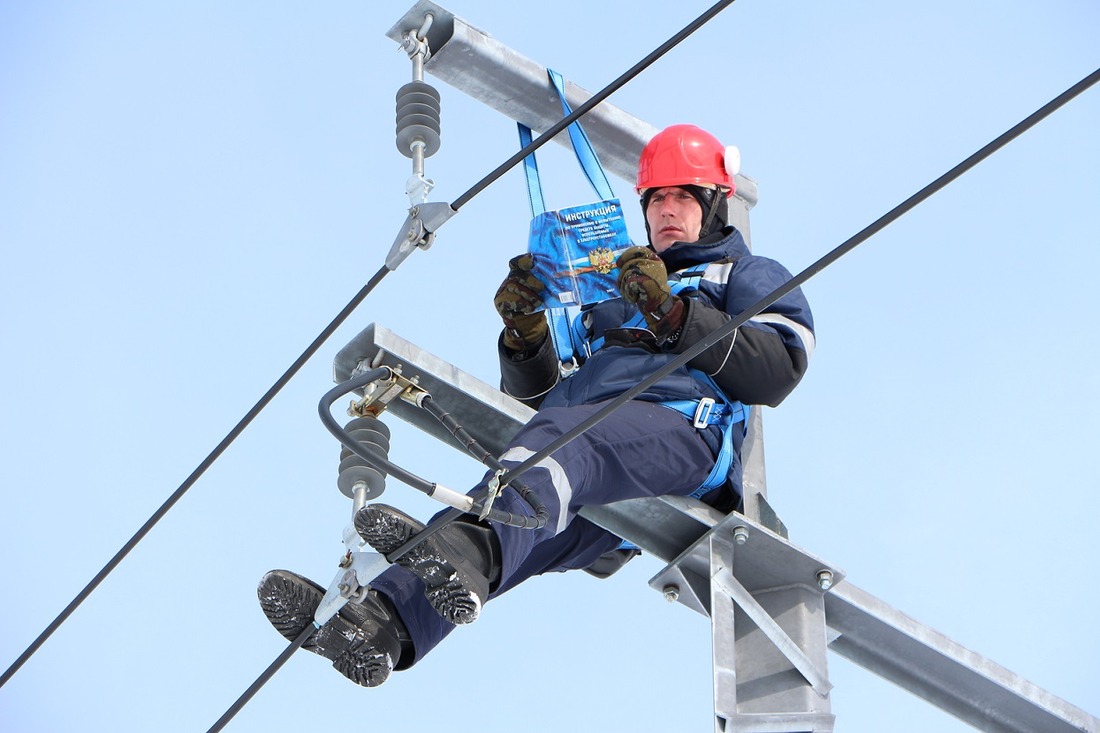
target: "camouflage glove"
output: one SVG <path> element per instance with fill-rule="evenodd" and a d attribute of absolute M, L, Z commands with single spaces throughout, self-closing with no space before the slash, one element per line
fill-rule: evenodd
<path fill-rule="evenodd" d="M 616 264 L 619 270 L 618 287 L 624 300 L 637 307 L 645 319 L 648 327 L 656 336 L 659 345 L 673 340 L 677 337 L 686 317 L 686 307 L 682 300 L 673 296 L 668 281 L 667 270 L 664 263 L 652 249 L 642 246 L 628 248 L 619 258 Z"/>
<path fill-rule="evenodd" d="M 494 297 L 494 305 L 505 324 L 504 345 L 514 351 L 526 351 L 540 344 L 545 339 L 548 329 L 545 317 L 541 310 L 544 306 L 543 295 L 546 286 L 531 273 L 535 261 L 531 254 L 523 254 L 509 261 L 510 271 Z"/>

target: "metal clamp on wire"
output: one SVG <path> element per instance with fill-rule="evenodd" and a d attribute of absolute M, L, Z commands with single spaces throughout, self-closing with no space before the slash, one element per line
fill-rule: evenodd
<path fill-rule="evenodd" d="M 457 212 L 446 202 L 423 203 L 409 209 L 409 213 L 387 256 L 385 265 L 388 270 L 394 271 L 415 248 L 428 249 L 434 239 L 434 232 Z"/>
<path fill-rule="evenodd" d="M 389 564 L 384 555 L 371 552 L 349 552 L 340 563 L 341 567 L 314 614 L 314 624 L 319 628 L 336 615 L 349 600 L 354 601 L 362 600 L 369 589 L 369 583 L 385 570 Z"/>
<path fill-rule="evenodd" d="M 348 409 L 348 415 L 358 417 L 378 417 L 393 400 L 400 398 L 419 407 L 424 399 L 431 396 L 428 392 L 419 386 L 417 377 L 407 378 L 402 375 L 400 366 L 388 368 L 390 374 L 388 378 L 375 380 L 366 386 L 363 398 L 352 403 Z"/>
<path fill-rule="evenodd" d="M 713 398 L 705 397 L 700 399 L 693 418 L 693 426 L 699 429 L 705 429 L 709 424 L 709 420 L 717 402 Z"/>
<path fill-rule="evenodd" d="M 494 503 L 501 492 L 502 488 L 500 479 L 506 471 L 503 467 L 496 470 L 494 474 L 487 484 L 487 494 L 483 502 L 482 509 L 479 514 L 479 519 L 483 521 L 488 517 Z"/>

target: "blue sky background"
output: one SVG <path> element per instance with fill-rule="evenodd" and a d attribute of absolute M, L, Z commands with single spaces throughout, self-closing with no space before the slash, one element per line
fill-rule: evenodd
<path fill-rule="evenodd" d="M 0 667 L 6 668 L 149 517 L 380 266 L 406 213 L 409 163 L 394 147 L 394 92 L 411 77 L 409 61 L 384 34 L 414 3 L 106 2 L 0 3 L 0 301 L 2 330 L 0 452 Z M 1100 89 L 1094 88 L 809 283 L 820 343 L 808 377 L 785 405 L 765 413 L 769 492 L 795 543 L 843 568 L 852 583 L 1094 715 L 1100 714 L 1096 438 L 1100 433 L 1096 338 L 1100 184 Z M 335 486 L 339 448 L 315 416 L 338 349 L 375 321 L 492 384 L 498 319 L 490 301 L 511 256 L 525 249 L 528 212 L 521 174 L 514 170 L 474 200 L 384 282 L 242 437 L 0 692 L 0 728 L 12 731 L 205 731 L 286 646 L 259 611 L 254 586 L 269 568 L 292 568 L 328 585 L 351 507 Z M 739 1 L 610 100 L 655 126 L 694 121 L 742 150 L 743 172 L 760 184 L 750 232 L 756 250 L 800 270 L 1099 66 L 1100 5 L 1085 0 L 899 3 Z M 643 557 L 607 583 L 580 573 L 537 579 L 490 605 L 477 625 L 459 630 L 421 664 L 372 691 L 355 687 L 313 654 L 296 654 L 227 728 L 234 731 L 296 731 L 341 726 L 381 730 L 710 730 L 712 706 L 708 622 L 647 587 L 660 563 Z M 701 3 L 559 1 L 550 5 L 458 0 L 443 7 L 592 91 L 599 89 L 707 8 Z M 512 122 L 431 77 L 443 97 L 443 149 L 426 163 L 435 201 L 452 201 L 518 148 Z M 829 657 L 837 731 L 966 731 L 969 727 L 835 655 Z M 392 418 L 394 461 L 448 487 L 473 485 L 479 465 Z M 539 153 L 551 207 L 584 203 L 590 194 L 564 148 Z M 426 518 L 436 506 L 393 479 L 384 498 Z M 627 206 L 636 238 L 645 236 L 635 208 Z"/>

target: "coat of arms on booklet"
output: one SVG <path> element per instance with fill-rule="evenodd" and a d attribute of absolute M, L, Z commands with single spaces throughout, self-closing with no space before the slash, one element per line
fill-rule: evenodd
<path fill-rule="evenodd" d="M 529 250 L 534 256 L 534 274 L 547 285 L 546 308 L 557 308 L 595 303 L 618 295 L 616 261 L 620 254 L 632 245 L 618 199 L 608 199 L 599 202 L 542 213 L 533 218 L 530 229 Z"/>

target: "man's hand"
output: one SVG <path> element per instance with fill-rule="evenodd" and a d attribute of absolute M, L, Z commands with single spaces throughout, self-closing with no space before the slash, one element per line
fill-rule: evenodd
<path fill-rule="evenodd" d="M 668 281 L 667 270 L 663 262 L 652 249 L 642 246 L 628 248 L 619 258 L 616 264 L 619 270 L 618 287 L 622 298 L 640 310 L 649 328 L 657 337 L 658 343 L 662 344 L 677 335 L 684 322 L 686 311 L 683 301 L 673 296 Z"/>
<path fill-rule="evenodd" d="M 547 333 L 547 325 L 545 317 L 541 310 L 544 306 L 543 294 L 545 286 L 531 271 L 535 261 L 530 253 L 515 257 L 509 261 L 509 273 L 494 296 L 494 305 L 505 324 L 504 345 L 514 351 L 527 351 L 543 342 Z"/>

